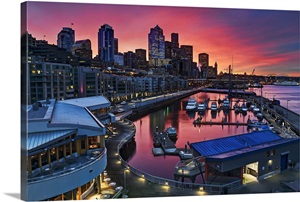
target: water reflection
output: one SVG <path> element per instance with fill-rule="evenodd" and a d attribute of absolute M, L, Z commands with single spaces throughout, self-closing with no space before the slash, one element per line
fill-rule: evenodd
<path fill-rule="evenodd" d="M 178 156 L 172 156 L 168 155 L 160 156 L 155 156 L 152 154 L 153 142 L 152 135 L 154 134 L 156 126 L 161 131 L 171 126 L 176 128 L 178 135 L 175 144 L 177 148 L 183 148 L 187 142 L 191 143 L 245 133 L 249 132 L 247 126 L 225 125 L 194 125 L 193 122 L 195 118 L 201 115 L 203 121 L 210 122 L 208 121 L 220 122 L 225 119 L 229 122 L 234 122 L 245 123 L 250 115 L 251 120 L 254 116 L 252 113 L 248 112 L 247 116 L 240 113 L 235 113 L 234 110 L 219 110 L 212 112 L 209 110 L 201 113 L 195 112 L 186 112 L 185 107 L 189 98 L 188 97 L 175 102 L 171 105 L 134 121 L 136 128 L 135 140 L 136 144 L 134 148 L 127 147 L 128 150 L 135 149 L 133 153 L 128 152 L 127 158 L 129 163 L 135 167 L 148 173 L 153 175 L 170 179 L 174 179 L 174 168 L 177 162 L 180 160 Z M 210 102 L 215 101 L 217 102 L 219 98 L 222 99 L 226 96 L 222 94 L 204 93 L 203 92 L 195 95 L 197 102 L 203 101 L 209 97 L 210 98 Z"/>

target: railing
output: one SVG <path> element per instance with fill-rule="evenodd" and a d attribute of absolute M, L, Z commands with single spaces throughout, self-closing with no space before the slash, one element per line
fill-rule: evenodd
<path fill-rule="evenodd" d="M 58 176 L 61 175 L 73 172 L 88 165 L 92 162 L 96 161 L 100 159 L 106 154 L 107 150 L 106 147 L 102 152 L 95 157 L 95 159 L 89 160 L 87 162 L 81 163 L 77 166 L 71 167 L 68 169 L 64 169 L 61 171 L 57 171 L 50 174 L 48 174 L 36 177 L 28 178 L 28 183 L 33 183 L 37 181 L 48 179 L 50 179 Z M 87 155 L 86 157 L 88 157 Z"/>
<path fill-rule="evenodd" d="M 121 162 L 122 165 L 129 170 L 134 174 L 149 181 L 160 185 L 169 186 L 174 188 L 187 189 L 193 190 L 204 191 L 217 194 L 224 193 L 229 189 L 240 186 L 242 181 L 238 180 L 225 184 L 219 185 L 208 184 L 204 184 L 187 182 L 182 182 L 159 177 L 151 175 L 145 172 L 135 168 L 132 166 L 127 162 L 122 159 L 119 152 L 123 145 L 129 141 L 134 135 L 135 133 L 135 128 L 131 133 L 124 138 L 118 145 L 117 149 L 118 153 L 118 157 Z M 128 124 L 133 124 L 131 121 L 127 120 Z"/>

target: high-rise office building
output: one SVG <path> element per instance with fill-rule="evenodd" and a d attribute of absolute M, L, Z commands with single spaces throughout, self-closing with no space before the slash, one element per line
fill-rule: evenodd
<path fill-rule="evenodd" d="M 202 67 L 205 66 L 209 66 L 209 55 L 206 53 L 200 53 L 198 56 L 198 65 Z"/>
<path fill-rule="evenodd" d="M 179 48 L 179 38 L 178 33 L 173 33 L 172 32 L 171 37 L 172 48 Z"/>
<path fill-rule="evenodd" d="M 154 59 L 164 59 L 165 57 L 165 37 L 163 34 L 163 30 L 157 25 L 153 28 L 151 28 L 150 32 L 148 35 L 148 48 L 149 60 Z"/>
<path fill-rule="evenodd" d="M 68 51 L 66 52 L 71 52 L 71 48 L 75 41 L 75 31 L 71 28 L 67 27 L 63 27 L 63 28 L 59 33 L 57 37 L 57 46 L 61 48 L 64 48 Z"/>
<path fill-rule="evenodd" d="M 191 61 L 193 61 L 193 46 L 189 45 L 182 45 L 180 46 L 181 50 L 181 58 L 183 58 L 187 59 Z"/>
<path fill-rule="evenodd" d="M 170 58 L 171 60 L 172 56 L 172 43 L 169 41 L 165 41 L 165 58 Z"/>
<path fill-rule="evenodd" d="M 135 52 L 136 56 L 137 64 L 139 68 L 141 67 L 145 67 L 147 64 L 146 54 L 146 50 L 144 49 L 136 49 Z"/>
<path fill-rule="evenodd" d="M 105 24 L 100 27 L 98 34 L 98 54 L 100 59 L 103 63 L 105 65 L 113 65 L 114 61 L 114 31 L 111 26 L 107 25 L 109 24 Z"/>
<path fill-rule="evenodd" d="M 71 48 L 72 55 L 76 56 L 78 59 L 80 65 L 86 66 L 90 66 L 91 64 L 92 57 L 91 42 L 89 39 L 85 39 L 83 40 L 79 40 L 74 43 Z"/>
<path fill-rule="evenodd" d="M 114 55 L 117 55 L 118 53 L 118 38 L 114 38 Z"/>

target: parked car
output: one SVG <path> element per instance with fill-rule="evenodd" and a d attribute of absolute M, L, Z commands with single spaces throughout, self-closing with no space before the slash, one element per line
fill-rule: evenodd
<path fill-rule="evenodd" d="M 133 103 L 131 106 L 132 109 L 135 109 L 136 107 L 135 103 L 134 105 Z"/>
<path fill-rule="evenodd" d="M 128 104 L 125 102 L 127 101 L 123 101 L 119 104 L 124 105 Z"/>

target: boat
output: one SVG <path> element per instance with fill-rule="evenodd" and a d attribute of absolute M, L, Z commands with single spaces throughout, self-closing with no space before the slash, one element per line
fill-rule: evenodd
<path fill-rule="evenodd" d="M 253 109 L 253 112 L 256 113 L 260 112 L 260 109 L 259 108 L 255 106 Z"/>
<path fill-rule="evenodd" d="M 181 160 L 193 159 L 191 158 L 193 158 L 193 154 L 188 152 L 180 151 L 179 154 Z"/>
<path fill-rule="evenodd" d="M 229 97 L 225 97 L 223 101 L 223 107 L 228 109 L 229 107 L 230 109 L 230 102 L 228 98 Z"/>
<path fill-rule="evenodd" d="M 211 111 L 216 111 L 217 109 L 217 103 L 216 102 L 212 102 L 211 107 Z"/>
<path fill-rule="evenodd" d="M 177 136 L 177 132 L 176 128 L 175 128 L 171 126 L 172 127 L 168 127 L 166 130 L 167 135 L 170 137 L 176 137 Z"/>
<path fill-rule="evenodd" d="M 197 109 L 197 105 L 198 107 L 196 99 L 192 97 L 190 97 L 186 106 L 186 110 L 189 111 L 196 111 Z"/>
<path fill-rule="evenodd" d="M 267 124 L 267 122 L 263 122 L 258 120 L 254 120 L 256 119 L 252 120 L 248 119 L 247 124 L 248 127 L 260 127 L 268 125 Z"/>
<path fill-rule="evenodd" d="M 284 81 L 280 82 L 274 82 L 273 85 L 282 86 L 299 86 L 299 83 L 298 83 L 294 81 Z"/>
<path fill-rule="evenodd" d="M 199 103 L 197 108 L 199 112 L 200 111 L 205 111 L 206 109 L 206 104 L 204 102 L 200 102 L 202 103 Z"/>

